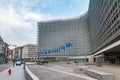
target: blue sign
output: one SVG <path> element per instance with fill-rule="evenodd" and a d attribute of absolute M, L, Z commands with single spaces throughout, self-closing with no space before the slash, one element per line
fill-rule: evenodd
<path fill-rule="evenodd" d="M 69 43 L 64 43 L 66 44 L 59 46 L 61 47 L 50 49 L 51 50 L 46 50 L 38 52 L 38 54 L 47 54 L 54 53 L 58 53 L 62 50 L 65 50 L 70 47 L 73 46 L 72 43 L 68 42 Z"/>

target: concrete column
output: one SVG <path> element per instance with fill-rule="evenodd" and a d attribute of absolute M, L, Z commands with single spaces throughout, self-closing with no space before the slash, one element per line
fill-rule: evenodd
<path fill-rule="evenodd" d="M 96 57 L 96 61 L 95 62 L 96 66 L 102 66 L 104 61 L 104 59 L 103 55 L 99 55 L 97 56 Z"/>
<path fill-rule="evenodd" d="M 91 56 L 89 58 L 89 64 L 94 64 L 94 58 L 95 57 Z"/>

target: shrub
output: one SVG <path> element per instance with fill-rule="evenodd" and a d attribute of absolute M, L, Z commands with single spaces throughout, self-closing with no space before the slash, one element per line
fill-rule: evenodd
<path fill-rule="evenodd" d="M 44 64 L 50 62 L 47 60 L 38 60 L 37 63 L 40 64 Z"/>

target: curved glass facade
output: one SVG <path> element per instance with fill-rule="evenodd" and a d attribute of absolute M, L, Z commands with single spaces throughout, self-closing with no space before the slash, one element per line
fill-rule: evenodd
<path fill-rule="evenodd" d="M 101 50 L 107 47 L 108 47 L 116 42 L 120 41 L 120 0 L 90 0 L 90 3 L 88 13 L 83 16 L 82 16 L 79 18 L 68 19 L 64 20 L 60 20 L 48 21 L 38 22 L 38 50 L 40 53 L 40 55 L 50 55 L 47 53 L 50 53 L 52 55 L 70 55 L 74 56 L 81 55 L 89 54 L 93 54 L 98 52 L 101 53 Z M 68 48 L 62 49 L 61 50 L 61 46 L 65 45 L 65 44 L 69 43 L 73 45 Z"/>
<path fill-rule="evenodd" d="M 90 2 L 88 14 L 89 17 L 90 31 L 91 47 L 92 53 L 95 53 L 108 46 L 114 43 L 119 40 L 120 40 L 120 0 L 90 0 Z"/>
<path fill-rule="evenodd" d="M 60 20 L 48 21 L 38 22 L 38 49 L 39 55 L 52 55 L 69 56 L 76 56 L 81 55 L 90 54 L 90 48 L 89 31 L 88 22 L 88 18 L 87 14 L 84 15 L 79 18 L 69 19 L 64 20 Z"/>

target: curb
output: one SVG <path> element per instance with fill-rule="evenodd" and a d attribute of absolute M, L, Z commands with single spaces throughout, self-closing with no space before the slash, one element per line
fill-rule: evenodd
<path fill-rule="evenodd" d="M 36 76 L 29 70 L 27 66 L 26 65 L 25 69 L 24 73 L 25 71 L 26 80 L 41 80 Z"/>

